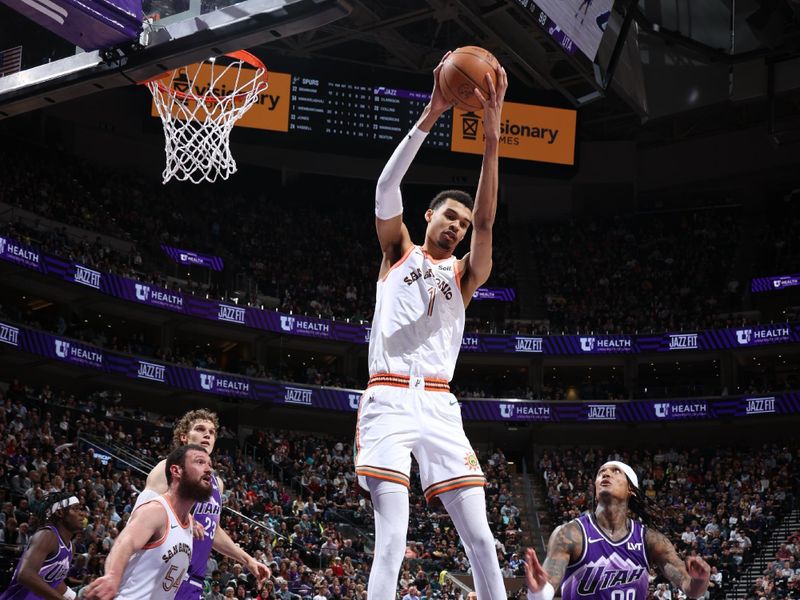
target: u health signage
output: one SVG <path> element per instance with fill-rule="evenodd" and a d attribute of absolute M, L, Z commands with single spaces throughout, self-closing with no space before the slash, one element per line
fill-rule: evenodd
<path fill-rule="evenodd" d="M 43 254 L 38 249 L 22 245 L 11 238 L 0 236 L 0 260 L 119 299 L 192 317 L 286 335 L 308 337 L 360 345 L 369 343 L 374 333 L 368 323 L 353 323 L 284 313 L 247 306 L 241 306 L 212 300 L 109 273 L 100 272 L 85 266 Z M 461 352 L 526 355 L 537 354 L 549 356 L 614 355 L 648 353 L 691 353 L 700 351 L 749 348 L 763 346 L 800 343 L 800 323 L 780 323 L 690 332 L 672 332 L 632 335 L 507 335 L 476 333 L 464 333 L 461 346 Z M 17 337 L 12 330 L 0 331 L 0 343 L 12 344 Z"/>
<path fill-rule="evenodd" d="M 0 322 L 0 347 L 3 351 L 22 352 L 82 368 L 198 393 L 248 399 L 260 402 L 285 405 L 300 410 L 317 409 L 356 412 L 363 392 L 358 390 L 283 383 L 220 372 L 159 363 L 145 358 L 117 353 L 13 323 Z M 800 391 L 772 395 L 690 399 L 646 400 L 604 402 L 557 402 L 511 399 L 485 399 L 467 400 L 460 402 L 464 420 L 542 423 L 570 422 L 617 423 L 700 420 L 800 414 Z"/>
<path fill-rule="evenodd" d="M 573 110 L 548 107 L 509 102 L 504 102 L 501 120 L 499 155 L 503 157 L 568 165 L 574 165 L 577 112 Z M 484 150 L 484 138 L 482 114 L 453 108 L 453 119 L 451 149 L 456 152 L 462 152 L 482 155 Z"/>
<path fill-rule="evenodd" d="M 751 292 L 764 292 L 780 290 L 800 286 L 800 272 L 794 274 L 754 278 L 751 282 Z"/>

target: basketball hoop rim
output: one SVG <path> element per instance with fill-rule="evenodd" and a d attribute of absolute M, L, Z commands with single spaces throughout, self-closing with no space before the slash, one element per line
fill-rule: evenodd
<path fill-rule="evenodd" d="M 182 101 L 191 100 L 199 102 L 216 103 L 220 102 L 219 98 L 212 97 L 204 98 L 191 93 L 182 92 L 173 88 L 165 86 L 161 81 L 173 73 L 178 69 L 173 69 L 141 82 L 140 85 L 147 85 L 152 84 L 158 87 L 161 92 Z M 256 75 L 255 79 L 260 79 L 266 86 L 268 78 L 268 70 L 262 61 L 257 57 L 251 53 L 245 50 L 240 50 L 220 55 L 243 61 L 256 69 Z M 241 97 L 247 97 L 247 93 L 233 94 L 227 97 L 235 100 Z"/>

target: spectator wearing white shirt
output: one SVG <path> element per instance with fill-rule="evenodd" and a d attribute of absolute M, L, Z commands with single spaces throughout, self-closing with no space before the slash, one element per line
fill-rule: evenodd
<path fill-rule="evenodd" d="M 402 600 L 420 600 L 420 595 L 415 585 L 413 585 L 408 588 L 407 593 L 403 596 Z"/>
<path fill-rule="evenodd" d="M 681 536 L 681 540 L 688 546 L 692 545 L 696 539 L 696 535 L 689 525 L 687 526 Z"/>
<path fill-rule="evenodd" d="M 656 588 L 654 596 L 656 600 L 672 600 L 672 594 L 667 584 L 661 583 Z"/>

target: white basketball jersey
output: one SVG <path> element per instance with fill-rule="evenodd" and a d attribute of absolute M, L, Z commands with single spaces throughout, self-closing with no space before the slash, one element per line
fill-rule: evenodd
<path fill-rule="evenodd" d="M 460 350 L 465 322 L 465 310 L 461 293 L 457 259 L 453 257 L 436 262 L 419 246 L 413 246 L 377 285 L 376 301 L 369 346 L 369 374 L 389 373 L 414 377 L 424 377 L 451 381 L 456 361 Z"/>
<path fill-rule="evenodd" d="M 152 502 L 159 502 L 165 509 L 166 532 L 161 539 L 148 545 L 133 554 L 124 572 L 116 600 L 170 600 L 174 598 L 188 570 L 191 561 L 193 541 L 189 520 L 183 523 L 178 520 L 168 500 L 163 496 L 158 496 Z"/>

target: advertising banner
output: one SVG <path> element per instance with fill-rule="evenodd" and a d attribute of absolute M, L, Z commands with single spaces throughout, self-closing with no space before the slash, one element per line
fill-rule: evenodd
<path fill-rule="evenodd" d="M 509 102 L 505 102 L 503 108 L 499 154 L 504 157 L 543 162 L 572 165 L 574 161 L 577 112 L 572 110 Z M 483 155 L 484 139 L 482 118 L 479 113 L 454 108 L 451 147 L 453 151 Z"/>

